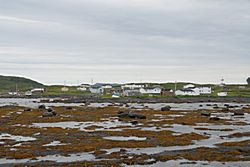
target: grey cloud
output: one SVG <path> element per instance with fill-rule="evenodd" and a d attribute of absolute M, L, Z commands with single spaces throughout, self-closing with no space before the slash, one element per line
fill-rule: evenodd
<path fill-rule="evenodd" d="M 75 80 L 79 77 L 89 81 L 92 76 L 101 80 L 120 81 L 139 80 L 136 76 L 140 75 L 143 80 L 167 81 L 172 80 L 188 80 L 200 82 L 217 82 L 219 77 L 224 76 L 228 78 L 228 82 L 244 82 L 250 70 L 249 64 L 250 24 L 250 2 L 246 0 L 233 1 L 223 0 L 182 0 L 178 1 L 166 0 L 147 0 L 143 1 L 137 0 L 130 0 L 126 1 L 120 0 L 77 0 L 73 1 L 67 0 L 45 0 L 41 1 L 25 0 L 0 0 L 0 46 L 1 71 L 6 74 L 17 74 L 41 78 L 47 83 L 65 80 Z M 49 71 L 51 76 L 46 76 L 44 71 Z M 113 75 L 105 76 L 104 72 Z"/>

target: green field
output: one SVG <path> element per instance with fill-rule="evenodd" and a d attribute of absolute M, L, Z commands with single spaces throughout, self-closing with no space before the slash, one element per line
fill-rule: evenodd
<path fill-rule="evenodd" d="M 63 92 L 62 89 L 65 86 L 58 85 L 55 85 L 51 86 L 46 86 L 46 91 L 41 95 L 46 96 L 53 96 L 65 94 L 68 95 L 77 95 L 90 94 L 87 92 L 85 92 L 77 90 L 77 86 L 67 86 L 68 90 L 69 89 L 67 92 Z"/>

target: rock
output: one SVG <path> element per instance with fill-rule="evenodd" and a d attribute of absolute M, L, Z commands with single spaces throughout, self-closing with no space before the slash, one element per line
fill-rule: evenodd
<path fill-rule="evenodd" d="M 146 119 L 146 116 L 144 115 L 131 112 L 127 115 L 131 118 L 140 119 Z"/>
<path fill-rule="evenodd" d="M 204 111 L 200 113 L 202 114 L 200 115 L 205 116 L 211 116 L 211 113 Z"/>
<path fill-rule="evenodd" d="M 124 149 L 120 149 L 121 154 L 122 153 L 126 153 L 128 151 Z"/>
<path fill-rule="evenodd" d="M 39 108 L 38 109 L 42 110 L 47 108 L 46 107 L 45 105 L 41 105 L 37 107 Z"/>
<path fill-rule="evenodd" d="M 49 108 L 48 107 L 47 112 L 44 113 L 52 113 L 51 114 L 51 115 L 56 116 L 57 114 L 53 109 Z M 48 114 L 44 114 L 46 115 Z M 49 115 L 50 115 L 50 114 L 49 114 Z"/>
<path fill-rule="evenodd" d="M 125 113 L 125 111 L 118 111 L 118 115 L 119 114 Z"/>
<path fill-rule="evenodd" d="M 227 108 L 234 108 L 234 106 L 227 106 Z"/>
<path fill-rule="evenodd" d="M 129 122 L 133 125 L 137 125 L 138 123 L 138 121 L 134 120 L 136 121 L 133 121 Z"/>
<path fill-rule="evenodd" d="M 136 118 L 136 113 L 130 112 L 128 114 L 129 119 L 130 118 Z"/>
<path fill-rule="evenodd" d="M 128 112 L 130 113 L 126 112 L 120 111 L 118 113 L 118 117 L 120 118 L 124 118 L 139 119 L 146 119 L 146 116 L 141 114 L 139 114 L 132 112 Z"/>
<path fill-rule="evenodd" d="M 164 106 L 166 107 L 162 107 L 161 110 L 162 111 L 170 111 L 171 109 L 171 107 L 169 106 Z"/>
<path fill-rule="evenodd" d="M 229 111 L 229 108 L 222 108 L 222 111 Z"/>
<path fill-rule="evenodd" d="M 234 111 L 234 116 L 243 115 L 244 115 L 244 111 L 240 110 L 236 110 L 238 111 Z"/>
<path fill-rule="evenodd" d="M 128 113 L 121 113 L 119 114 L 118 115 L 119 118 L 124 118 L 128 117 Z"/>
<path fill-rule="evenodd" d="M 24 111 L 32 111 L 32 109 L 30 108 L 25 108 Z"/>
<path fill-rule="evenodd" d="M 141 114 L 137 114 L 137 118 L 140 119 L 146 119 L 146 116 Z"/>
<path fill-rule="evenodd" d="M 180 162 L 180 165 L 188 165 L 197 164 L 197 162 L 193 161 L 191 162 Z"/>
<path fill-rule="evenodd" d="M 221 118 L 216 117 L 210 117 L 210 120 L 215 121 L 221 120 L 219 119 Z"/>
<path fill-rule="evenodd" d="M 43 117 L 51 117 L 55 116 L 53 112 L 44 112 L 42 116 Z"/>
<path fill-rule="evenodd" d="M 49 108 L 48 107 L 47 112 L 53 112 L 53 109 Z"/>

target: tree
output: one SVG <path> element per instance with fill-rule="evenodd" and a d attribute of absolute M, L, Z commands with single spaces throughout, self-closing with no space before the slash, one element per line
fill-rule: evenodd
<path fill-rule="evenodd" d="M 247 80 L 248 85 L 250 85 L 250 76 Z"/>

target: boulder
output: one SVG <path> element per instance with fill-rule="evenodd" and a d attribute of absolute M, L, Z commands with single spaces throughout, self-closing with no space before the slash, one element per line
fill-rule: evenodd
<path fill-rule="evenodd" d="M 51 117 L 55 116 L 53 112 L 44 112 L 42 115 L 42 117 Z"/>
<path fill-rule="evenodd" d="M 54 110 L 50 108 L 49 109 L 48 107 L 47 112 L 53 112 Z"/>
<path fill-rule="evenodd" d="M 118 115 L 119 114 L 125 113 L 125 111 L 118 111 Z"/>
<path fill-rule="evenodd" d="M 162 111 L 170 111 L 171 109 L 171 107 L 169 106 L 164 106 L 166 107 L 162 107 L 161 110 Z"/>
<path fill-rule="evenodd" d="M 145 115 L 132 112 L 128 112 L 120 111 L 118 113 L 118 117 L 120 118 L 124 118 L 139 119 L 146 119 L 146 116 Z"/>
<path fill-rule="evenodd" d="M 218 117 L 210 117 L 210 120 L 215 121 L 217 121 L 221 119 Z"/>
<path fill-rule="evenodd" d="M 141 114 L 137 114 L 136 117 L 136 118 L 141 119 L 146 119 L 146 116 Z"/>
<path fill-rule="evenodd" d="M 137 114 L 132 112 L 129 112 L 128 115 L 129 118 L 136 118 Z"/>
<path fill-rule="evenodd" d="M 67 107 L 64 109 L 68 110 L 72 110 L 74 108 L 70 107 Z"/>
<path fill-rule="evenodd" d="M 234 111 L 234 116 L 240 116 L 244 115 L 244 111 L 240 110 L 236 110 L 238 111 Z"/>
<path fill-rule="evenodd" d="M 37 107 L 39 108 L 38 109 L 42 110 L 46 109 L 46 106 L 45 105 L 41 105 Z"/>
<path fill-rule="evenodd" d="M 222 111 L 229 111 L 229 108 L 222 108 Z"/>
<path fill-rule="evenodd" d="M 146 116 L 141 114 L 131 112 L 128 114 L 129 118 L 140 119 L 146 119 Z"/>
<path fill-rule="evenodd" d="M 209 116 L 210 118 L 211 114 L 211 113 L 204 111 L 200 113 L 202 114 L 200 115 L 205 116 Z"/>
<path fill-rule="evenodd" d="M 128 117 L 128 113 L 119 113 L 118 116 L 120 118 L 124 118 Z"/>
<path fill-rule="evenodd" d="M 138 123 L 139 122 L 135 120 L 130 122 L 132 125 L 137 125 Z"/>

